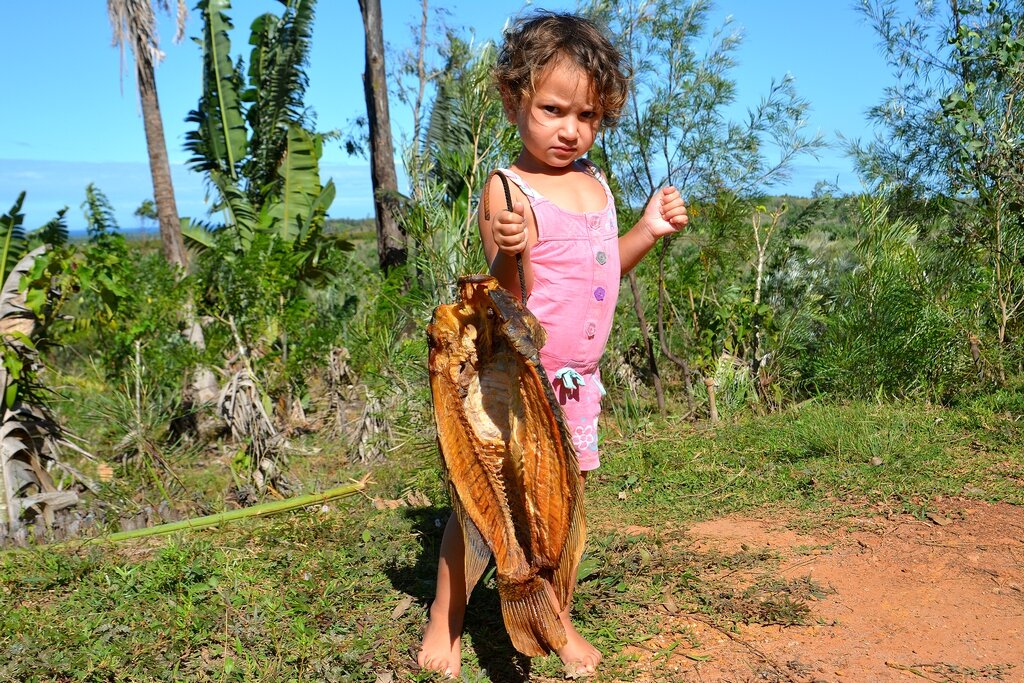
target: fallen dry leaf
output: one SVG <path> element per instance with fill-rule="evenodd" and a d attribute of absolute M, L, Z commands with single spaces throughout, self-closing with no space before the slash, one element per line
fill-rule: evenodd
<path fill-rule="evenodd" d="M 101 482 L 109 482 L 113 479 L 114 471 L 112 467 L 106 463 L 102 462 L 97 465 L 97 476 Z"/>
<path fill-rule="evenodd" d="M 431 500 L 422 492 L 415 489 L 414 491 L 410 491 L 405 495 L 405 499 L 409 506 L 414 507 L 430 507 L 432 504 Z"/>
<path fill-rule="evenodd" d="M 405 596 L 398 604 L 393 611 L 391 616 L 392 620 L 400 618 L 412 605 L 415 599 L 411 596 Z"/>

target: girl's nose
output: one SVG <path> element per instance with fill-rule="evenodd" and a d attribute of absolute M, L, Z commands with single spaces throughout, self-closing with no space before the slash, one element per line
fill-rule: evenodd
<path fill-rule="evenodd" d="M 574 141 L 577 137 L 578 125 L 574 117 L 568 116 L 563 119 L 561 130 L 563 137 Z"/>

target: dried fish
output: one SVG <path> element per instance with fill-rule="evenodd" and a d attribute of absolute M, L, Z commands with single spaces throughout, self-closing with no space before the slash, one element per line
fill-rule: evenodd
<path fill-rule="evenodd" d="M 516 649 L 529 656 L 540 656 L 565 645 L 566 636 L 557 614 L 570 602 L 585 538 L 582 492 L 577 457 L 561 411 L 537 354 L 546 337 L 536 318 L 490 276 L 475 275 L 459 278 L 460 302 L 438 306 L 428 329 L 430 378 L 439 443 L 453 505 L 465 539 L 467 596 L 483 572 L 492 553 L 495 557 L 499 593 L 506 628 Z"/>

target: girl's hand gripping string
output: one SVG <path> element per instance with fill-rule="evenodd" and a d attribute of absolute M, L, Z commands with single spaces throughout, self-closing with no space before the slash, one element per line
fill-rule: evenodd
<path fill-rule="evenodd" d="M 499 251 L 511 256 L 524 252 L 527 246 L 528 238 L 526 226 L 525 208 L 522 202 L 514 202 L 512 211 L 502 210 L 496 213 L 492 226 L 492 233 L 495 244 Z"/>
<path fill-rule="evenodd" d="M 684 229 L 688 223 L 689 219 L 685 203 L 676 188 L 672 186 L 667 186 L 655 194 L 647 205 L 641 220 L 649 236 L 655 241 L 660 238 Z"/>

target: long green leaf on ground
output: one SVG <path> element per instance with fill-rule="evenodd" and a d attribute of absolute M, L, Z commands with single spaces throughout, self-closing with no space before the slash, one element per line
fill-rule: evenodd
<path fill-rule="evenodd" d="M 116 533 L 106 536 L 90 539 L 85 543 L 114 542 L 172 533 L 179 531 L 200 529 L 251 517 L 260 517 L 288 511 L 315 504 L 321 504 L 337 498 L 349 496 L 365 489 L 367 484 L 366 479 L 320 493 L 306 495 L 196 518 L 183 520 L 147 528 Z"/>

